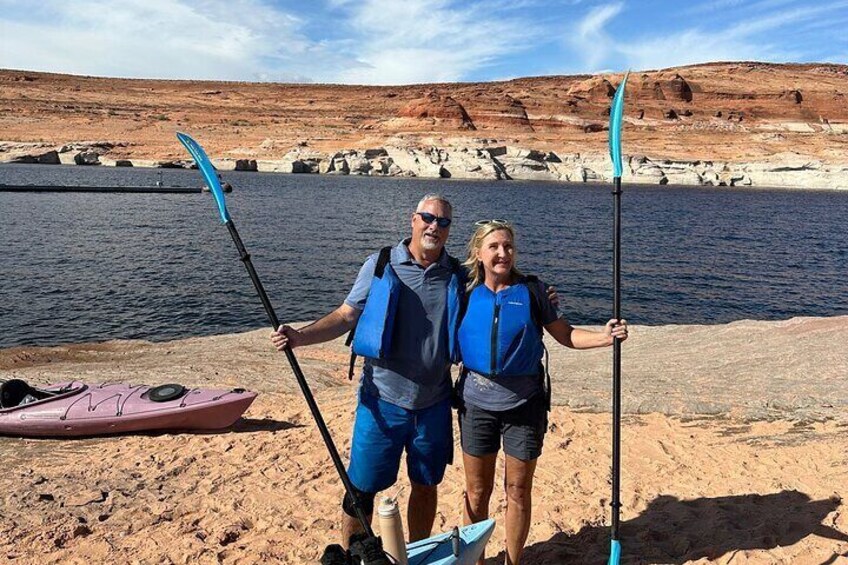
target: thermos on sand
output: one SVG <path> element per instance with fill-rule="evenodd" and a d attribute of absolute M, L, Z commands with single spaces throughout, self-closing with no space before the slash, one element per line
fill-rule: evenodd
<path fill-rule="evenodd" d="M 393 559 L 395 563 L 402 565 L 408 565 L 404 532 L 401 518 L 396 498 L 387 497 L 383 497 L 378 508 L 378 513 L 380 528 L 380 534 L 383 544 L 383 550 Z"/>

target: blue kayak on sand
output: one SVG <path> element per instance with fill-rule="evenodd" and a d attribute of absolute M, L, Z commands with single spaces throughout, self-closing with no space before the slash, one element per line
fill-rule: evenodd
<path fill-rule="evenodd" d="M 494 530 L 495 522 L 491 518 L 480 522 L 459 528 L 459 538 L 457 543 L 453 532 L 447 532 L 422 540 L 407 544 L 408 565 L 474 565 L 485 549 L 486 545 Z"/>

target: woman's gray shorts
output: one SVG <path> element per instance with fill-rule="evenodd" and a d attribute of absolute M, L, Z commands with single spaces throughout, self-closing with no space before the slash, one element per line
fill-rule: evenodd
<path fill-rule="evenodd" d="M 538 458 L 542 451 L 543 441 L 547 426 L 547 415 L 545 394 L 537 394 L 518 407 L 504 411 L 490 411 L 465 402 L 459 407 L 459 418 L 461 445 L 464 452 L 477 457 L 499 452 L 502 436 L 504 453 L 520 460 L 528 461 Z"/>

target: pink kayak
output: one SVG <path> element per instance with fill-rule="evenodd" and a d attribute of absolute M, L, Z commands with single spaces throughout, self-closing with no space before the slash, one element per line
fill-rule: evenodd
<path fill-rule="evenodd" d="M 18 378 L 0 384 L 0 435 L 36 437 L 87 436 L 154 430 L 219 430 L 233 425 L 256 398 L 257 393 L 241 389 L 224 390 L 190 389 L 174 384 L 157 386 L 117 384 L 90 385 L 75 381 L 34 388 Z"/>

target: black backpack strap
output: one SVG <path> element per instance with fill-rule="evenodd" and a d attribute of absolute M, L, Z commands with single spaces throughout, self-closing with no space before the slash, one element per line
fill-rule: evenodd
<path fill-rule="evenodd" d="M 390 263 L 393 246 L 387 246 L 380 249 L 375 268 L 373 278 L 382 278 L 386 266 Z M 357 355 L 352 350 L 352 345 L 356 329 L 355 325 L 349 332 L 345 342 L 346 346 L 351 347 L 351 352 L 349 366 L 348 378 L 352 381 L 354 373 Z"/>
<path fill-rule="evenodd" d="M 381 249 L 379 253 L 375 268 L 374 274 L 374 278 L 382 278 L 386 265 L 390 263 L 391 257 L 392 246 L 386 246 Z"/>
<path fill-rule="evenodd" d="M 464 317 L 467 308 L 469 296 L 470 293 L 466 291 L 467 273 L 460 260 L 455 257 L 448 255 L 448 260 L 450 265 L 450 269 L 453 274 L 456 274 L 459 280 L 459 291 L 460 307 L 458 315 L 458 319 L 461 321 Z"/>
<path fill-rule="evenodd" d="M 351 352 L 349 361 L 349 365 L 348 378 L 352 382 L 355 368 L 355 364 L 357 355 L 353 352 L 352 345 L 354 334 L 356 329 L 355 325 L 350 331 L 345 341 L 345 346 L 351 347 Z"/>
<path fill-rule="evenodd" d="M 448 260 L 450 265 L 450 269 L 452 273 L 461 274 L 463 269 L 462 270 L 462 265 L 459 259 L 453 256 L 448 255 Z"/>
<path fill-rule="evenodd" d="M 548 299 L 546 294 L 539 281 L 538 277 L 531 275 L 526 275 L 522 281 L 528 288 L 531 299 L 531 317 L 539 332 L 542 338 L 544 334 L 544 328 L 542 322 L 542 317 L 543 301 Z M 551 381 L 549 369 L 549 353 L 543 341 L 542 343 L 544 354 L 544 364 L 540 367 L 544 380 L 544 389 L 546 397 L 546 407 L 549 412 L 551 408 L 552 393 L 551 390 Z"/>
<path fill-rule="evenodd" d="M 549 352 L 543 341 L 544 360 L 544 374 L 545 380 L 544 389 L 546 397 L 546 405 L 547 411 L 551 411 L 552 399 L 552 392 L 551 379 L 549 369 Z"/>
<path fill-rule="evenodd" d="M 543 330 L 542 317 L 542 301 L 547 299 L 537 277 L 533 275 L 526 275 L 522 281 L 528 288 L 531 299 L 531 318 L 539 331 Z"/>

